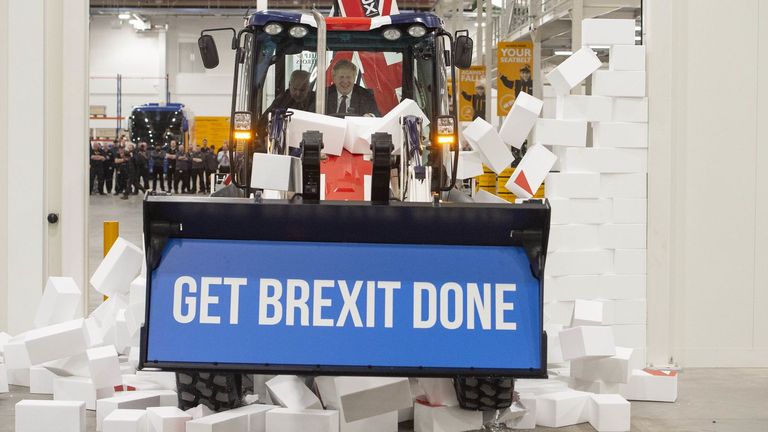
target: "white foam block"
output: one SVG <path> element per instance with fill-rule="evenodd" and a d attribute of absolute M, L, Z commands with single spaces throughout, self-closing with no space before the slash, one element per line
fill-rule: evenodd
<path fill-rule="evenodd" d="M 249 417 L 247 412 L 234 410 L 230 410 L 213 414 L 189 421 L 186 425 L 186 432 L 243 432 L 248 430 L 249 426 Z"/>
<path fill-rule="evenodd" d="M 30 368 L 22 368 L 20 369 L 7 369 L 8 384 L 11 385 L 29 387 L 30 385 Z"/>
<path fill-rule="evenodd" d="M 545 394 L 562 392 L 568 390 L 567 383 L 559 380 L 541 379 L 517 379 L 515 383 L 515 389 L 520 394 L 532 394 L 537 396 Z"/>
<path fill-rule="evenodd" d="M 589 397 L 588 393 L 572 390 L 568 390 L 560 392 L 540 395 L 537 399 L 536 411 L 537 417 L 537 425 L 549 427 L 561 427 L 573 425 L 588 421 L 588 413 L 589 409 L 587 402 Z"/>
<path fill-rule="evenodd" d="M 576 299 L 574 305 L 574 311 L 571 325 L 572 327 L 581 326 L 591 326 L 596 325 L 598 326 L 603 324 L 603 302 L 590 300 Z"/>
<path fill-rule="evenodd" d="M 4 358 L 6 366 L 10 369 L 28 369 L 31 365 L 31 364 L 25 343 L 26 334 L 20 334 L 6 342 L 3 347 L 4 351 Z"/>
<path fill-rule="evenodd" d="M 661 371 L 633 370 L 628 384 L 621 386 L 621 395 L 628 400 L 644 401 L 673 402 L 677 400 L 677 373 L 673 371 L 667 374 Z"/>
<path fill-rule="evenodd" d="M 556 251 L 548 254 L 545 270 L 547 276 L 588 275 L 596 275 L 610 272 L 612 267 L 613 253 L 609 250 L 586 250 L 584 251 Z"/>
<path fill-rule="evenodd" d="M 422 118 L 422 127 L 429 125 L 429 119 L 416 102 L 410 99 L 405 99 L 383 116 L 375 126 L 370 128 L 362 134 L 362 137 L 369 145 L 371 137 L 374 133 L 389 133 L 392 137 L 392 141 L 395 145 L 395 149 L 394 154 L 399 154 L 400 147 L 397 143 L 403 142 L 401 119 L 406 116 L 416 116 Z"/>
<path fill-rule="evenodd" d="M 84 402 L 66 401 L 34 400 L 22 400 L 15 405 L 15 432 L 42 432 L 46 431 L 67 432 L 85 432 L 86 428 L 85 415 L 85 406 Z"/>
<path fill-rule="evenodd" d="M 646 271 L 646 251 L 643 249 L 616 249 L 614 257 L 614 273 L 619 274 L 644 274 Z"/>
<path fill-rule="evenodd" d="M 631 371 L 629 364 L 633 352 L 633 348 L 616 347 L 616 355 L 606 358 L 584 359 L 575 359 L 571 361 L 571 376 L 582 381 L 595 381 L 599 380 L 608 383 L 627 383 L 630 378 Z"/>
<path fill-rule="evenodd" d="M 507 424 L 511 429 L 535 429 L 536 425 L 536 414 L 537 400 L 536 395 L 529 393 L 520 393 L 519 398 L 520 403 L 525 409 L 525 413 L 512 421 L 508 421 Z"/>
<path fill-rule="evenodd" d="M 96 400 L 114 396 L 114 388 L 108 388 L 96 389 L 91 380 L 85 377 L 71 376 L 67 377 L 58 377 L 53 380 L 53 396 L 54 400 L 71 401 L 81 401 L 85 402 L 87 410 L 96 410 Z"/>
<path fill-rule="evenodd" d="M 558 95 L 567 95 L 573 87 L 577 85 L 594 72 L 600 68 L 601 62 L 595 53 L 589 48 L 585 47 L 572 54 L 563 62 L 546 75 L 546 77 Z"/>
<path fill-rule="evenodd" d="M 418 402 L 414 406 L 414 432 L 458 432 L 481 429 L 483 423 L 482 412 L 476 411 L 465 410 L 457 406 L 448 407 L 444 406 L 435 407 Z"/>
<path fill-rule="evenodd" d="M 5 332 L 0 331 L 0 354 L 1 356 L 4 352 L 4 345 L 10 342 L 13 338 L 12 336 Z"/>
<path fill-rule="evenodd" d="M 545 192 L 548 198 L 597 198 L 600 194 L 600 175 L 596 173 L 564 173 L 550 173 L 546 180 Z"/>
<path fill-rule="evenodd" d="M 529 148 L 512 175 L 505 185 L 505 188 L 520 198 L 532 198 L 543 182 L 549 173 L 556 160 L 556 156 L 542 145 L 535 145 Z"/>
<path fill-rule="evenodd" d="M 476 118 L 468 127 L 464 129 L 464 136 L 474 150 L 479 152 L 483 157 L 486 164 L 495 172 L 499 174 L 505 169 L 509 167 L 513 161 L 514 157 L 493 126 L 481 118 Z"/>
<path fill-rule="evenodd" d="M 391 412 L 411 406 L 413 402 L 410 390 L 410 384 L 408 378 L 358 377 L 336 377 L 335 383 L 345 421 L 350 422 Z"/>
<path fill-rule="evenodd" d="M 139 335 L 139 331 L 144 323 L 145 315 L 145 303 L 135 303 L 129 305 L 125 312 L 125 320 L 127 333 L 130 339 L 135 340 Z"/>
<path fill-rule="evenodd" d="M 122 374 L 122 385 L 133 388 L 136 390 L 163 390 L 162 386 L 156 383 L 151 381 L 145 380 L 135 375 L 136 371 L 131 374 Z"/>
<path fill-rule="evenodd" d="M 556 105 L 556 118 L 560 120 L 590 121 L 595 122 L 608 122 L 612 120 L 613 104 L 613 99 L 608 97 L 596 96 L 574 95 L 566 95 L 558 98 Z"/>
<path fill-rule="evenodd" d="M 647 172 L 647 149 L 613 148 L 564 148 L 562 156 L 561 169 L 565 171 L 584 172 L 613 173 L 643 173 Z"/>
<path fill-rule="evenodd" d="M 266 413 L 279 407 L 275 405 L 259 404 L 250 405 L 238 408 L 231 411 L 241 411 L 247 413 L 248 417 L 248 432 L 266 432 Z"/>
<path fill-rule="evenodd" d="M 599 247 L 598 236 L 598 228 L 596 225 L 576 224 L 570 224 L 566 225 L 552 225 L 550 228 L 548 247 L 548 251 L 567 250 L 592 249 Z"/>
<path fill-rule="evenodd" d="M 544 324 L 547 325 L 558 324 L 564 326 L 569 326 L 572 318 L 574 306 L 574 301 L 553 301 L 544 304 Z"/>
<path fill-rule="evenodd" d="M 577 199 L 548 197 L 552 208 L 551 225 L 566 224 L 600 224 L 608 222 L 612 217 L 612 210 L 614 203 L 609 199 Z M 560 173 L 551 173 L 547 176 L 545 191 L 548 196 L 550 194 L 550 186 L 552 179 L 555 175 Z M 568 188 L 567 183 L 560 183 L 563 187 Z M 597 195 L 599 195 L 599 175 L 598 180 Z M 570 192 L 578 194 L 577 189 Z"/>
<path fill-rule="evenodd" d="M 297 173 L 293 171 L 299 162 L 298 158 L 292 156 L 275 154 L 259 153 L 254 153 L 253 158 L 251 181 L 251 187 L 254 188 L 281 191 L 290 191 L 294 190 L 296 185 L 300 184 L 300 178 L 294 178 Z"/>
<path fill-rule="evenodd" d="M 346 116 L 347 125 L 344 143 L 344 148 L 354 154 L 361 154 L 370 155 L 372 152 L 370 146 L 370 136 L 364 137 L 370 130 L 375 130 L 381 128 L 383 122 L 383 118 Z M 393 137 L 393 144 L 399 145 Z"/>
<path fill-rule="evenodd" d="M 502 198 L 495 195 L 484 190 L 480 189 L 475 192 L 472 198 L 477 203 L 502 204 L 510 204 L 509 202 Z"/>
<path fill-rule="evenodd" d="M 609 61 L 609 66 L 610 70 L 619 71 L 645 71 L 645 65 L 646 47 L 643 45 L 632 45 L 614 45 L 610 48 Z"/>
<path fill-rule="evenodd" d="M 130 283 L 139 275 L 144 257 L 142 250 L 136 246 L 119 236 L 108 253 L 101 262 L 90 280 L 90 284 L 100 293 L 111 297 L 117 294 L 128 294 Z"/>
<path fill-rule="evenodd" d="M 176 374 L 173 372 L 158 371 L 146 370 L 141 371 L 137 371 L 136 374 L 141 379 L 153 382 L 159 385 L 162 389 L 174 391 L 176 390 Z"/>
<path fill-rule="evenodd" d="M 646 73 L 642 71 L 601 71 L 594 72 L 592 83 L 592 94 L 599 96 L 626 97 L 646 97 Z"/>
<path fill-rule="evenodd" d="M 322 404 L 315 394 L 307 387 L 302 379 L 294 375 L 281 375 L 273 378 L 266 382 L 266 386 L 269 392 L 272 401 L 284 407 L 294 409 L 318 409 L 322 408 Z"/>
<path fill-rule="evenodd" d="M 612 121 L 619 122 L 648 122 L 648 99 L 644 97 L 642 98 L 629 98 L 617 97 L 613 99 L 613 108 Z"/>
<path fill-rule="evenodd" d="M 602 122 L 593 124 L 593 139 L 594 147 L 619 148 L 648 148 L 648 127 L 647 123 L 611 122 Z"/>
<path fill-rule="evenodd" d="M 530 133 L 534 125 L 543 108 L 543 101 L 532 96 L 524 92 L 520 92 L 500 128 L 499 133 L 504 143 L 510 146 L 520 149 Z"/>
<path fill-rule="evenodd" d="M 618 394 L 620 389 L 621 383 L 607 383 L 599 380 L 593 381 L 586 381 L 575 378 L 571 378 L 569 385 L 572 389 L 591 393 L 602 394 Z"/>
<path fill-rule="evenodd" d="M 147 432 L 146 410 L 124 409 L 117 409 L 112 412 L 104 419 L 103 426 L 103 432 Z"/>
<path fill-rule="evenodd" d="M 587 126 L 587 122 L 580 120 L 561 120 L 545 119 L 537 119 L 534 137 L 534 142 L 537 144 L 574 147 L 586 147 Z"/>
<path fill-rule="evenodd" d="M 644 249 L 646 246 L 646 234 L 647 228 L 645 224 L 605 224 L 600 226 L 599 230 L 600 242 L 601 247 L 615 249 Z"/>
<path fill-rule="evenodd" d="M 129 392 L 122 392 L 116 396 L 96 400 L 96 430 L 101 432 L 104 418 L 117 409 L 145 409 L 151 407 L 157 407 L 162 405 L 161 397 L 157 391 L 133 391 Z M 169 406 L 176 406 L 178 400 L 172 402 Z"/>
<path fill-rule="evenodd" d="M 642 348 L 646 346 L 646 323 L 641 324 L 628 324 L 614 325 L 611 327 L 613 330 L 616 344 L 627 347 Z"/>
<path fill-rule="evenodd" d="M 126 354 L 131 346 L 138 345 L 139 341 L 137 337 L 132 337 L 129 331 L 126 316 L 126 309 L 122 309 L 118 311 L 115 321 L 114 333 L 115 335 L 114 345 L 118 353 L 122 354 Z M 134 335 L 138 336 L 138 334 Z"/>
<path fill-rule="evenodd" d="M 564 360 L 569 360 L 587 358 L 610 357 L 616 355 L 616 351 L 614 339 L 613 328 L 606 326 L 580 326 L 561 331 L 559 335 Z"/>
<path fill-rule="evenodd" d="M 326 409 L 339 410 L 340 432 L 397 432 L 398 412 L 394 411 L 353 421 L 347 421 L 345 417 L 344 410 L 338 392 L 336 380 L 342 377 L 323 376 L 315 378 L 315 384 L 322 399 L 323 404 Z"/>
<path fill-rule="evenodd" d="M 643 224 L 647 222 L 647 199 L 641 198 L 615 198 L 613 201 L 613 215 L 612 222 L 619 224 Z"/>
<path fill-rule="evenodd" d="M 605 325 L 619 325 L 642 324 L 646 324 L 647 310 L 646 301 L 640 298 L 637 299 L 603 300 L 605 315 Z"/>
<path fill-rule="evenodd" d="M 186 423 L 192 419 L 190 415 L 176 407 L 150 407 L 146 409 L 148 432 L 185 432 L 186 427 Z"/>
<path fill-rule="evenodd" d="M 582 43 L 584 46 L 607 45 L 633 45 L 635 42 L 635 21 L 631 19 L 586 19 L 582 21 Z"/>
<path fill-rule="evenodd" d="M 89 349 L 86 353 L 88 359 L 89 365 L 90 376 L 94 386 L 98 389 L 117 386 L 122 384 L 122 379 L 118 357 L 115 347 L 111 345 Z"/>
<path fill-rule="evenodd" d="M 646 198 L 647 194 L 647 182 L 645 173 L 627 173 L 623 174 L 600 174 L 600 197 L 623 198 Z"/>
<path fill-rule="evenodd" d="M 547 364 L 556 364 L 563 363 L 562 351 L 560 347 L 559 338 L 559 332 L 563 330 L 563 325 L 549 323 L 544 325 L 544 330 L 547 334 Z M 545 293 L 547 291 L 545 283 Z"/>
<path fill-rule="evenodd" d="M 589 423 L 595 428 L 597 432 L 619 432 L 630 431 L 631 407 L 629 402 L 621 396 L 617 394 L 592 394 L 589 401 L 590 407 L 590 418 Z"/>
<path fill-rule="evenodd" d="M 483 160 L 482 156 L 476 151 L 460 151 L 457 169 L 457 179 L 462 180 L 479 176 L 483 174 L 482 160 Z"/>
<path fill-rule="evenodd" d="M 343 149 L 346 133 L 347 124 L 345 119 L 298 110 L 292 109 L 293 113 L 288 127 L 287 140 L 289 147 L 300 148 L 300 144 L 303 138 L 303 133 L 307 131 L 319 131 L 323 136 L 323 153 L 336 156 L 340 155 Z"/>
<path fill-rule="evenodd" d="M 275 408 L 266 413 L 266 430 L 269 432 L 294 432 L 298 431 L 315 432 L 339 432 L 339 414 L 337 410 L 304 409 Z"/>
<path fill-rule="evenodd" d="M 129 291 L 128 304 L 144 304 L 146 299 L 146 278 L 142 276 L 137 276 L 131 283 L 129 287 Z"/>
<path fill-rule="evenodd" d="M 49 277 L 35 315 L 34 324 L 37 328 L 68 321 L 76 318 L 80 307 L 82 293 L 73 278 L 69 277 Z"/>
<path fill-rule="evenodd" d="M 9 388 L 8 371 L 6 365 L 0 363 L 0 394 L 3 393 L 7 393 L 9 392 Z"/>
<path fill-rule="evenodd" d="M 24 343 L 30 360 L 32 364 L 40 364 L 49 361 L 71 356 L 82 353 L 88 348 L 90 340 L 85 327 L 83 319 L 77 319 L 33 330 L 26 333 Z"/>
<path fill-rule="evenodd" d="M 456 396 L 456 392 L 452 378 L 418 378 L 419 385 L 423 390 L 424 396 L 431 406 L 458 406 L 459 404 Z"/>
<path fill-rule="evenodd" d="M 30 375 L 29 381 L 30 393 L 35 394 L 46 394 L 53 395 L 53 385 L 54 379 L 58 377 L 47 369 L 41 366 L 32 366 L 29 371 Z"/>

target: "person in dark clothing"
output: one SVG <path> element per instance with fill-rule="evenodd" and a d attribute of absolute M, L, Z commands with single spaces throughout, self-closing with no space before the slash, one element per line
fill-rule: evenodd
<path fill-rule="evenodd" d="M 168 169 L 167 170 L 167 185 L 169 193 L 172 189 L 174 193 L 178 193 L 177 184 L 174 180 L 176 173 L 176 156 L 178 151 L 177 144 L 176 140 L 171 140 L 169 146 L 165 151 Z"/>
<path fill-rule="evenodd" d="M 109 143 L 107 149 L 105 149 L 105 153 L 106 159 L 104 163 L 105 184 L 106 190 L 106 194 L 111 194 L 113 189 L 113 181 L 115 169 L 114 164 L 114 159 L 116 152 L 117 140 L 112 141 L 114 142 Z"/>
<path fill-rule="evenodd" d="M 293 109 L 314 112 L 315 104 L 315 92 L 310 90 L 310 75 L 308 71 L 301 70 L 297 70 L 292 72 L 289 82 L 288 88 L 284 92 L 277 96 L 266 111 L 271 111 L 276 108 Z"/>
<path fill-rule="evenodd" d="M 515 97 L 516 99 L 521 91 L 527 93 L 531 95 L 533 94 L 533 82 L 531 78 L 531 71 L 530 66 L 526 65 L 521 68 L 520 73 L 520 79 L 514 81 L 502 75 L 500 78 L 500 80 L 504 86 L 510 89 L 514 89 L 515 93 Z"/>
<path fill-rule="evenodd" d="M 104 190 L 104 166 L 107 159 L 105 153 L 98 142 L 93 142 L 91 146 L 90 153 L 89 187 L 89 194 L 94 195 L 94 181 L 96 181 L 98 187 L 97 192 L 100 195 L 105 195 Z"/>
<path fill-rule="evenodd" d="M 140 170 L 143 164 L 146 164 L 146 159 L 142 155 L 139 149 L 134 147 L 133 144 L 128 144 L 126 148 L 126 160 L 127 176 L 128 182 L 123 193 L 123 199 L 127 199 L 129 194 L 137 195 L 139 190 L 145 193 L 146 189 L 140 182 Z"/>
<path fill-rule="evenodd" d="M 158 143 L 150 154 L 150 174 L 152 181 L 152 190 L 157 192 L 157 183 L 159 178 L 161 191 L 165 191 L 164 176 L 164 165 L 166 164 L 165 151 L 163 151 L 161 145 Z"/>
<path fill-rule="evenodd" d="M 129 180 L 128 167 L 130 156 L 126 152 L 125 147 L 118 147 L 113 161 L 114 163 L 116 174 L 115 195 L 122 193 L 123 195 L 122 199 L 128 199 L 128 178 Z"/>
<path fill-rule="evenodd" d="M 203 156 L 203 161 L 205 177 L 205 191 L 208 195 L 211 191 L 211 179 L 212 175 L 216 172 L 218 167 L 218 163 L 217 158 L 212 148 L 204 149 Z"/>
<path fill-rule="evenodd" d="M 461 93 L 462 97 L 466 100 L 472 102 L 473 112 L 473 120 L 479 118 L 485 118 L 486 107 L 485 92 L 485 86 L 479 82 L 476 86 L 476 90 L 474 94 L 469 94 L 463 90 Z"/>
<path fill-rule="evenodd" d="M 134 150 L 134 161 L 138 178 L 143 186 L 143 190 L 149 189 L 149 155 L 146 143 L 141 142 L 136 150 Z"/>
<path fill-rule="evenodd" d="M 191 163 L 191 171 L 190 192 L 194 194 L 200 192 L 204 192 L 205 186 L 204 173 L 203 155 L 199 148 L 193 143 L 190 153 Z M 202 146 L 207 147 L 207 143 L 205 139 Z"/>
<path fill-rule="evenodd" d="M 377 106 L 374 95 L 371 91 L 360 86 L 355 83 L 357 72 L 357 67 L 351 62 L 347 60 L 341 60 L 334 65 L 332 71 L 332 76 L 334 84 L 327 89 L 326 104 L 326 113 L 331 114 L 335 113 L 347 115 L 364 116 L 380 116 L 380 112 Z"/>
<path fill-rule="evenodd" d="M 189 155 L 185 150 L 185 146 L 183 144 L 177 149 L 176 158 L 174 184 L 174 191 L 178 190 L 182 193 L 189 193 L 189 181 L 191 165 L 191 159 Z M 179 182 L 181 187 L 179 189 Z"/>

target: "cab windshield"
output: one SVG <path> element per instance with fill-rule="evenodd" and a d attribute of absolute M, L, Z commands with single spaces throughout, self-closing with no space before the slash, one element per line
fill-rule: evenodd
<path fill-rule="evenodd" d="M 412 37 L 404 32 L 399 39 L 392 41 L 385 39 L 381 32 L 327 31 L 328 67 L 325 71 L 327 88 L 316 89 L 317 68 L 316 63 L 317 34 L 313 28 L 304 38 L 295 38 L 286 33 L 271 36 L 258 28 L 246 41 L 246 50 L 251 51 L 245 60 L 243 79 L 252 85 L 240 87 L 240 99 L 247 92 L 247 104 L 239 104 L 241 109 L 246 109 L 260 118 L 259 123 L 264 124 L 269 111 L 276 107 L 316 111 L 315 101 L 318 90 L 325 93 L 325 114 L 339 116 L 384 116 L 404 99 L 413 99 L 429 118 L 448 114 L 448 102 L 442 38 L 433 31 L 419 38 Z"/>

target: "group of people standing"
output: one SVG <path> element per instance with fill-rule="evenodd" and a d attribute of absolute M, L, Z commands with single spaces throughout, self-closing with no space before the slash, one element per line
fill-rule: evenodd
<path fill-rule="evenodd" d="M 150 189 L 154 191 L 160 190 L 176 193 L 211 193 L 211 175 L 216 172 L 228 173 L 230 169 L 228 148 L 226 142 L 217 154 L 204 138 L 202 145 L 191 144 L 188 150 L 184 144 L 179 145 L 175 139 L 164 145 L 158 144 L 151 149 L 143 142 L 135 144 L 122 137 L 120 141 L 116 140 L 104 147 L 98 142 L 93 142 L 90 151 L 90 194 L 108 195 L 112 193 L 114 184 L 114 195 L 122 195 L 122 199 L 128 199 L 129 195 Z"/>

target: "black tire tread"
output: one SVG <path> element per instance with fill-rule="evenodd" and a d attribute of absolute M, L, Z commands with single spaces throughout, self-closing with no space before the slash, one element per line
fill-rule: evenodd
<path fill-rule="evenodd" d="M 454 385 L 460 407 L 467 410 L 486 411 L 508 408 L 513 402 L 514 386 L 514 382 L 512 378 L 500 377 L 489 377 L 459 376 L 454 379 Z"/>
<path fill-rule="evenodd" d="M 176 373 L 179 409 L 186 410 L 195 407 L 200 404 L 204 404 L 212 410 L 218 412 L 236 408 L 242 405 L 243 393 L 243 376 L 239 374 L 229 374 L 188 371 Z"/>

